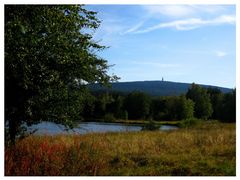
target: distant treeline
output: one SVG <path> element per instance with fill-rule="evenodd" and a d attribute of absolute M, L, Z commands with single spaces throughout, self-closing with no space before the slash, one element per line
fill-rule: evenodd
<path fill-rule="evenodd" d="M 106 92 L 100 91 L 92 93 L 92 95 L 88 97 L 83 109 L 82 116 L 85 120 L 102 119 L 109 121 L 113 121 L 116 119 L 128 119 L 137 120 L 141 119 L 148 120 L 164 121 L 169 120 L 181 120 L 190 118 L 209 119 L 216 119 L 225 122 L 236 122 L 236 89 L 233 89 L 232 92 L 226 93 L 222 93 L 220 89 L 216 88 L 204 88 L 193 83 L 186 93 L 179 96 L 174 96 L 154 97 L 142 92 L 134 91 L 128 94 L 124 94 L 119 92 Z"/>

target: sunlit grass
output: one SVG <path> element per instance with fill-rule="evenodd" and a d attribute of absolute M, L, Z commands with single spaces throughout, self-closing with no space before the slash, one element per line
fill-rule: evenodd
<path fill-rule="evenodd" d="M 145 124 L 149 123 L 149 120 L 125 120 L 118 119 L 113 122 L 117 123 L 132 124 Z M 178 125 L 180 121 L 152 121 L 156 124 L 161 125 Z"/>
<path fill-rule="evenodd" d="M 108 133 L 96 133 L 84 135 L 79 135 L 37 136 L 32 136 L 24 139 L 17 142 L 15 147 L 9 147 L 5 149 L 5 175 L 157 175 L 161 176 L 176 175 L 236 175 L 236 137 L 235 124 L 207 123 L 191 129 L 182 129 L 165 132 L 158 131 L 150 132 Z"/>

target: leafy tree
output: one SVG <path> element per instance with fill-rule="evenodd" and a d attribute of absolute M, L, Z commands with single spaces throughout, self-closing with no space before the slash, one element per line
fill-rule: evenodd
<path fill-rule="evenodd" d="M 151 113 L 154 120 L 161 120 L 165 118 L 166 114 L 165 112 L 164 112 L 166 108 L 165 107 L 166 99 L 164 98 L 155 98 L 152 100 L 151 107 Z"/>
<path fill-rule="evenodd" d="M 149 122 L 145 124 L 142 128 L 142 130 L 154 131 L 159 130 L 160 126 L 160 125 L 157 124 L 152 120 L 151 119 L 148 121 Z"/>
<path fill-rule="evenodd" d="M 150 112 L 150 109 L 151 99 L 147 94 L 140 92 L 132 92 L 126 97 L 125 102 L 125 109 L 127 110 L 129 119 L 143 119 L 147 118 Z"/>
<path fill-rule="evenodd" d="M 207 91 L 208 95 L 209 94 L 213 110 L 213 112 L 211 118 L 214 119 L 221 119 L 221 114 L 223 102 L 224 95 L 221 91 L 220 89 L 216 88 L 208 88 Z"/>
<path fill-rule="evenodd" d="M 123 97 L 119 95 L 115 95 L 114 97 L 113 95 L 113 101 L 107 105 L 107 111 L 111 113 L 113 113 L 116 118 L 120 118 L 124 117 L 123 112 L 124 114 L 123 109 L 123 101 L 124 101 Z"/>
<path fill-rule="evenodd" d="M 178 111 L 179 107 L 179 103 L 178 100 L 176 96 L 169 96 L 171 97 L 166 97 L 165 110 L 166 114 L 165 118 L 167 118 L 164 120 L 176 120 L 178 119 L 178 115 L 179 109 Z"/>
<path fill-rule="evenodd" d="M 212 112 L 213 112 L 211 103 L 210 98 L 208 93 L 207 95 L 207 90 L 198 85 L 197 85 L 193 83 L 191 87 L 190 89 L 189 87 L 186 97 L 192 100 L 195 104 L 194 112 L 194 116 L 198 118 L 207 119 L 211 116 Z"/>
<path fill-rule="evenodd" d="M 223 98 L 222 105 L 220 113 L 221 117 L 220 115 L 220 120 L 224 122 L 236 122 L 236 90 L 235 88 L 232 92 L 225 94 Z"/>
<path fill-rule="evenodd" d="M 97 82 L 104 84 L 117 79 L 117 77 L 108 75 L 107 71 L 109 67 L 107 61 L 98 56 L 97 52 L 106 48 L 93 41 L 93 31 L 98 28 L 100 22 L 96 17 L 96 13 L 85 9 L 80 5 L 5 5 L 5 118 L 9 127 L 11 141 L 14 142 L 19 128 L 24 122 L 29 125 L 44 120 L 52 121 L 64 124 L 70 128 L 73 120 L 78 118 L 83 106 L 84 99 L 87 94 L 84 84 Z"/>
<path fill-rule="evenodd" d="M 180 120 L 184 119 L 191 118 L 194 116 L 194 103 L 192 100 L 188 99 L 183 95 L 181 96 L 174 96 L 164 97 L 162 102 L 164 102 L 164 106 L 163 111 L 164 116 L 162 116 L 162 119 L 169 120 Z"/>
<path fill-rule="evenodd" d="M 193 118 L 194 116 L 194 103 L 191 99 L 187 99 L 186 97 L 182 95 L 182 97 L 181 95 L 178 99 L 179 103 L 178 102 L 179 106 L 178 113 L 178 118 L 179 120 Z"/>
<path fill-rule="evenodd" d="M 110 95 L 112 94 L 106 93 L 102 93 L 104 94 L 100 94 L 95 98 L 97 99 L 95 103 L 95 108 L 94 113 L 97 118 L 101 118 L 105 116 L 104 115 L 108 112 L 108 108 L 109 104 L 111 104 L 114 100 L 112 96 Z"/>
<path fill-rule="evenodd" d="M 91 119 L 94 117 L 94 112 L 97 99 L 95 96 L 93 96 L 89 91 L 87 96 L 85 96 L 85 98 L 84 105 L 82 114 L 80 114 L 84 117 L 82 117 L 84 120 Z"/>

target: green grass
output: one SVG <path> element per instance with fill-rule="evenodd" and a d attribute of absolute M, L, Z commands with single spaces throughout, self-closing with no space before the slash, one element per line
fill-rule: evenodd
<path fill-rule="evenodd" d="M 137 124 L 144 125 L 149 123 L 149 120 L 123 120 L 119 119 L 114 121 L 116 123 L 132 124 Z M 178 125 L 180 121 L 153 121 L 155 124 L 160 125 Z"/>
<path fill-rule="evenodd" d="M 5 175 L 125 175 L 138 175 L 179 176 L 183 175 L 218 176 L 236 176 L 236 135 L 235 124 L 226 124 L 214 122 L 201 124 L 194 128 L 182 129 L 174 130 L 165 132 L 161 131 L 148 131 L 121 133 L 95 133 L 84 135 L 72 135 L 66 136 L 62 135 L 54 136 L 35 136 L 29 137 L 17 142 L 15 147 L 7 147 L 5 150 Z"/>
<path fill-rule="evenodd" d="M 140 119 L 136 120 L 132 120 L 118 119 L 111 120 L 103 119 L 89 119 L 85 121 L 88 122 L 95 122 L 116 123 L 127 124 L 140 125 L 144 125 L 149 123 L 149 120 Z M 178 124 L 182 121 L 157 121 L 153 120 L 154 123 L 158 125 L 180 125 Z"/>

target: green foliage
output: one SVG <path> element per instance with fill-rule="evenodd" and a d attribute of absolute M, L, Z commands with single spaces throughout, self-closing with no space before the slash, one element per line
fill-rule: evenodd
<path fill-rule="evenodd" d="M 96 95 L 95 94 L 94 111 L 91 113 L 98 118 L 103 118 L 106 113 L 112 113 L 116 119 L 128 119 L 128 115 L 130 119 L 146 119 L 151 118 L 156 121 L 169 121 L 189 119 L 196 117 L 197 118 L 196 111 L 198 112 L 198 116 L 205 120 L 208 113 L 208 118 L 220 120 L 224 122 L 235 122 L 236 116 L 236 94 L 234 89 L 231 93 L 223 94 L 220 90 L 208 88 L 207 90 L 197 86 L 198 85 L 193 85 L 193 89 L 189 89 L 189 91 L 186 96 L 184 95 L 178 96 L 156 97 L 151 97 L 143 93 L 133 92 L 127 95 L 122 94 L 117 92 L 112 93 L 106 92 L 102 92 Z M 210 117 L 210 112 L 213 112 L 211 116 Z"/>
<path fill-rule="evenodd" d="M 220 112 L 220 120 L 224 122 L 236 122 L 236 89 L 235 89 L 230 93 L 228 93 L 224 95 L 221 106 L 220 110 L 219 114 Z"/>
<path fill-rule="evenodd" d="M 124 119 L 127 120 L 128 120 L 128 112 L 126 111 L 124 111 Z"/>
<path fill-rule="evenodd" d="M 97 97 L 93 96 L 90 92 L 89 95 L 85 97 L 84 101 L 84 105 L 82 115 L 84 119 L 86 118 L 90 118 L 94 117 L 95 111 L 94 113 L 96 102 L 96 98 Z"/>
<path fill-rule="evenodd" d="M 105 94 L 101 94 L 97 96 L 96 95 L 95 108 L 94 113 L 96 117 L 103 117 L 107 112 L 107 107 L 111 102 L 112 104 L 113 100 L 112 96 L 107 93 Z"/>
<path fill-rule="evenodd" d="M 154 98 L 152 99 L 151 108 L 151 113 L 153 117 L 154 120 L 161 120 L 165 118 L 166 114 L 164 111 L 165 111 L 165 100 L 162 98 Z"/>
<path fill-rule="evenodd" d="M 104 114 L 104 120 L 106 120 L 108 122 L 114 122 L 115 120 L 115 118 L 113 114 L 109 113 L 108 112 L 105 116 Z"/>
<path fill-rule="evenodd" d="M 112 113 L 116 116 L 114 117 L 121 118 L 123 113 L 124 113 L 123 110 L 123 102 L 124 100 L 122 96 L 118 95 L 112 95 L 112 101 L 108 104 L 107 105 L 107 111 Z"/>
<path fill-rule="evenodd" d="M 194 102 L 190 99 L 186 99 L 186 97 L 184 96 L 180 96 L 179 99 L 179 120 L 190 118 L 193 118 L 194 116 Z"/>
<path fill-rule="evenodd" d="M 139 92 L 133 92 L 129 94 L 128 95 L 125 100 L 125 107 L 128 113 L 129 118 L 132 119 L 146 119 L 150 112 L 150 106 L 151 100 L 149 96 L 147 94 Z"/>
<path fill-rule="evenodd" d="M 195 104 L 195 111 L 194 113 L 195 117 L 203 119 L 207 119 L 211 116 L 213 112 L 212 105 L 210 99 L 209 94 L 207 94 L 207 90 L 201 87 L 200 86 L 193 83 L 191 87 L 188 91 L 186 95 L 186 97 L 192 100 Z"/>
<path fill-rule="evenodd" d="M 211 118 L 212 119 L 219 119 L 223 118 L 221 116 L 221 111 L 224 95 L 219 89 L 215 88 L 208 88 L 207 91 L 208 95 L 209 94 L 213 110 L 213 112 Z"/>
<path fill-rule="evenodd" d="M 233 89 L 231 92 L 223 94 L 219 89 L 213 89 L 209 88 L 208 90 L 208 94 L 210 95 L 211 102 L 213 109 L 212 119 L 216 119 L 220 120 L 224 122 L 236 122 L 236 89 Z"/>
<path fill-rule="evenodd" d="M 141 130 L 148 130 L 152 131 L 159 130 L 160 126 L 160 125 L 155 123 L 155 122 L 151 120 L 141 128 L 143 129 Z"/>
<path fill-rule="evenodd" d="M 181 96 L 174 96 L 164 97 L 156 99 L 155 98 L 152 102 L 151 111 L 152 109 L 153 118 L 157 120 L 179 120 L 188 118 L 192 118 L 194 115 L 194 104 L 192 100 L 188 99 L 183 95 Z"/>
<path fill-rule="evenodd" d="M 18 128 L 24 122 L 30 124 L 45 120 L 59 122 L 67 126 L 71 126 L 72 120 L 79 119 L 83 108 L 84 100 L 87 95 L 84 84 L 97 82 L 105 84 L 118 78 L 115 76 L 109 76 L 107 73 L 109 66 L 106 61 L 97 55 L 98 51 L 106 48 L 93 41 L 93 31 L 99 27 L 100 22 L 96 17 L 96 13 L 85 9 L 80 5 L 5 5 L 5 105 L 5 117 L 9 124 L 9 130 L 12 141 L 14 141 Z"/>
<path fill-rule="evenodd" d="M 120 116 L 118 116 L 119 119 L 124 120 L 128 120 L 128 112 L 126 110 L 122 110 L 120 114 Z"/>
<path fill-rule="evenodd" d="M 202 120 L 200 120 L 196 118 L 187 118 L 189 119 L 182 120 L 179 124 L 180 127 L 183 128 L 195 127 L 202 123 Z"/>

